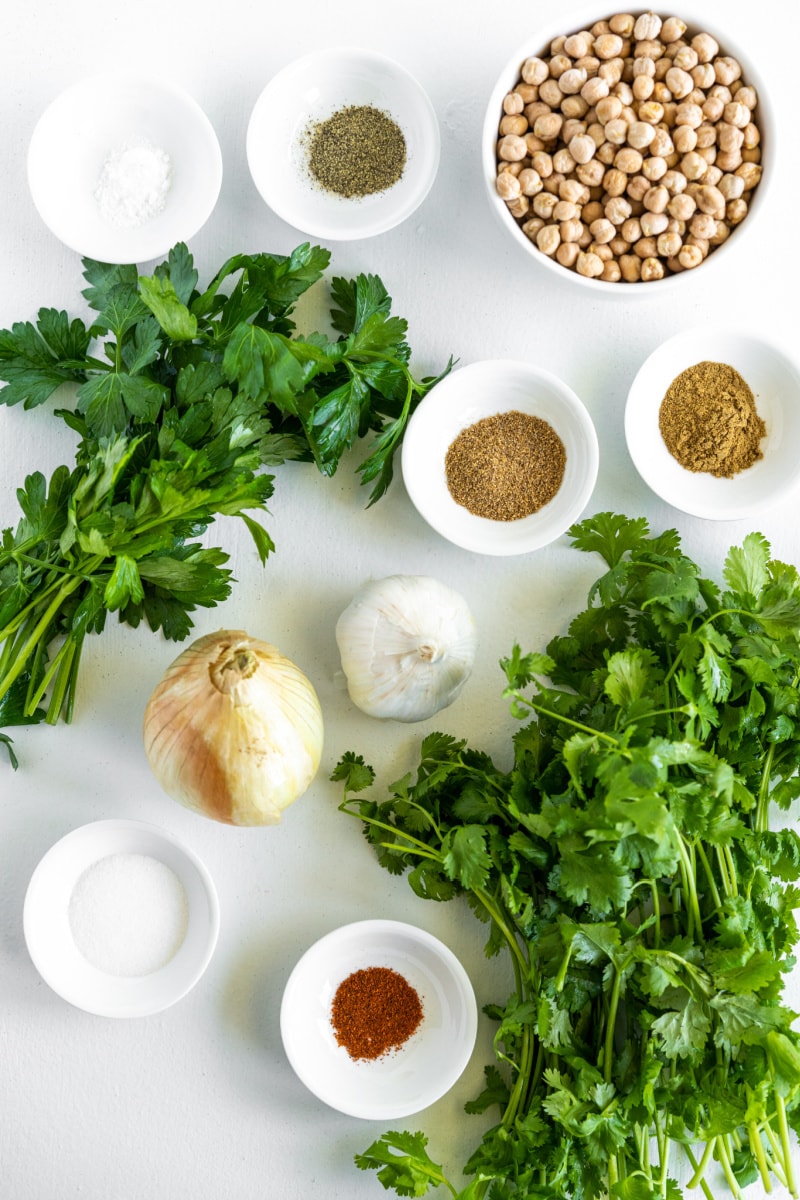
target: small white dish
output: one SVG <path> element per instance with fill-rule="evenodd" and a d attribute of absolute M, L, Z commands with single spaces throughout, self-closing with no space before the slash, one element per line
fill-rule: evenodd
<path fill-rule="evenodd" d="M 800 368 L 780 347 L 749 332 L 726 326 L 709 325 L 689 329 L 666 340 L 644 362 L 630 386 L 625 411 L 625 434 L 629 452 L 639 474 L 656 495 L 686 514 L 710 520 L 734 520 L 746 518 L 784 502 L 800 485 Z M 659 428 L 659 409 L 670 384 L 684 370 L 703 361 L 725 363 L 738 371 L 752 391 L 757 410 L 767 428 L 761 444 L 762 458 L 729 479 L 686 469 L 669 453 Z"/>
<path fill-rule="evenodd" d="M 46 225 L 63 243 L 83 256 L 104 262 L 126 264 L 146 262 L 165 255 L 175 243 L 188 240 L 204 225 L 216 205 L 222 183 L 222 157 L 217 137 L 206 115 L 192 97 L 179 88 L 157 79 L 117 73 L 93 76 L 77 82 L 58 95 L 43 112 L 32 134 L 27 161 L 28 180 L 35 206 Z M 142 142 L 167 153 L 171 166 L 170 183 L 162 210 L 134 227 L 119 226 L 103 215 L 96 192 L 108 158 Z"/>
<path fill-rule="evenodd" d="M 555 375 L 530 363 L 510 360 L 483 360 L 455 370 L 434 386 L 412 415 L 404 437 L 401 457 L 403 478 L 410 500 L 430 526 L 457 546 L 480 554 L 503 556 L 527 553 L 553 542 L 580 516 L 591 496 L 598 474 L 599 454 L 597 435 L 590 415 L 575 393 Z M 510 521 L 494 520 L 475 515 L 454 500 L 446 484 L 445 457 L 450 445 L 462 430 L 482 419 L 511 409 L 542 418 L 559 435 L 566 452 L 565 473 L 559 490 L 547 504 L 529 516 Z"/>
<path fill-rule="evenodd" d="M 287 223 L 312 236 L 331 241 L 363 239 L 388 231 L 409 217 L 425 199 L 434 181 L 440 158 L 440 133 L 433 105 L 419 83 L 406 69 L 385 56 L 358 48 L 338 47 L 312 53 L 290 63 L 271 79 L 256 101 L 249 122 L 246 141 L 248 163 L 256 188 L 270 208 Z M 406 142 L 406 164 L 399 182 L 383 191 L 361 197 L 345 198 L 323 189 L 310 175 L 307 164 L 308 130 L 348 106 L 371 106 L 388 115 L 399 127 Z"/>
<path fill-rule="evenodd" d="M 350 1116 L 378 1120 L 396 1119 L 417 1113 L 444 1095 L 457 1081 L 471 1057 L 477 1033 L 477 1006 L 470 980 L 457 958 L 443 943 L 422 929 L 397 921 L 376 919 L 357 922 L 339 928 L 320 939 L 303 954 L 286 983 L 280 1013 L 281 1035 L 289 1062 L 306 1087 L 329 1106 Z M 355 971 L 372 967 L 388 967 L 400 973 L 418 994 L 424 1010 L 420 1026 L 404 1045 L 378 1059 L 354 1060 L 345 1047 L 338 1044 L 331 1021 L 332 1003 L 339 985 Z"/>
<path fill-rule="evenodd" d="M 171 834 L 143 822 L 113 819 L 95 822 L 75 829 L 50 848 L 33 872 L 26 894 L 23 915 L 24 933 L 31 959 L 45 982 L 64 1000 L 94 1015 L 119 1018 L 141 1017 L 161 1011 L 185 996 L 200 979 L 212 957 L 219 930 L 219 905 L 213 881 L 203 863 Z M 115 975 L 98 968 L 77 947 L 70 921 L 70 903 L 78 883 L 91 867 L 112 856 L 139 855 L 157 860 L 172 871 L 184 889 L 188 915 L 182 941 L 173 956 L 159 969 L 143 975 Z"/>

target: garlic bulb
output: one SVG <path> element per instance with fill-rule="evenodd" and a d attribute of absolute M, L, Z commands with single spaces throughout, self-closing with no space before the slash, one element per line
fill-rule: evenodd
<path fill-rule="evenodd" d="M 265 825 L 279 823 L 282 811 L 308 788 L 318 769 L 323 745 L 323 723 L 318 697 L 306 676 L 273 646 L 241 632 L 224 630 L 199 638 L 173 661 L 147 703 L 144 718 L 144 748 L 152 770 L 165 791 L 174 799 L 205 816 L 234 825 Z"/>
<path fill-rule="evenodd" d="M 475 624 L 464 599 L 454 590 L 427 576 L 395 575 L 364 584 L 338 619 L 336 637 L 351 699 L 367 715 L 410 722 L 425 720 L 454 701 L 472 671 L 477 641 Z"/>

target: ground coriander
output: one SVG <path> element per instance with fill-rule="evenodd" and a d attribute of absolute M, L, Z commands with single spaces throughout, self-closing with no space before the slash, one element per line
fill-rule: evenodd
<path fill-rule="evenodd" d="M 387 190 L 399 181 L 405 168 L 407 151 L 405 139 L 400 127 L 389 115 L 370 105 L 350 105 L 335 112 L 328 118 L 313 125 L 308 132 L 308 169 L 316 181 L 326 190 L 346 198 L 359 198 Z"/>
<path fill-rule="evenodd" d="M 445 467 L 447 486 L 454 500 L 476 516 L 502 521 L 513 521 L 531 515 L 552 500 L 562 485 L 566 463 L 566 449 L 556 431 L 542 418 L 512 409 L 483 419 L 465 428 L 450 445 L 445 456 Z"/>
<path fill-rule="evenodd" d="M 759 445 L 766 433 L 766 426 L 758 413 L 752 391 L 739 372 L 727 364 L 703 360 L 685 369 L 671 383 L 662 401 L 659 412 L 659 429 L 668 451 L 683 467 L 694 472 L 705 472 L 717 477 L 729 478 L 748 468 L 763 456 Z"/>

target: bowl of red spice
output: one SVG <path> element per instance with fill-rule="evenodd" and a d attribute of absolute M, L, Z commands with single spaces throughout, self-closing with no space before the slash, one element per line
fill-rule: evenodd
<path fill-rule="evenodd" d="M 423 929 L 399 921 L 375 919 L 344 925 L 321 938 L 304 953 L 289 976 L 283 995 L 280 1018 L 282 1040 L 290 1064 L 307 1088 L 328 1105 L 351 1116 L 375 1120 L 397 1119 L 423 1110 L 450 1090 L 464 1071 L 474 1048 L 477 1030 L 477 1006 L 470 980 L 456 956 L 439 940 Z"/>
<path fill-rule="evenodd" d="M 270 80 L 255 102 L 248 125 L 246 148 L 251 176 L 262 198 L 277 215 L 302 232 L 328 240 L 355 240 L 380 234 L 400 224 L 421 205 L 435 180 L 440 156 L 440 135 L 435 110 L 421 85 L 404 67 L 385 56 L 361 48 L 335 47 L 306 55 L 288 64 Z"/>
<path fill-rule="evenodd" d="M 712 520 L 743 520 L 786 501 L 800 486 L 800 367 L 783 348 L 751 331 L 709 324 L 684 331 L 663 342 L 640 367 L 630 388 L 625 411 L 625 433 L 629 452 L 640 475 L 654 492 L 677 509 L 694 516 Z"/>
<path fill-rule="evenodd" d="M 429 525 L 454 544 L 476 553 L 499 556 L 529 553 L 554 541 L 581 515 L 593 492 L 599 465 L 598 439 L 591 417 L 578 396 L 560 378 L 533 363 L 509 360 L 485 360 L 457 369 L 432 388 L 413 414 L 405 434 L 402 451 L 402 474 L 410 500 Z"/>

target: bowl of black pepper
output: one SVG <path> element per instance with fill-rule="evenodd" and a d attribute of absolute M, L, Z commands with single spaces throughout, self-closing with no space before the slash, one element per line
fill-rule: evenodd
<path fill-rule="evenodd" d="M 590 499 L 596 481 L 599 463 L 598 440 L 592 419 L 578 396 L 556 375 L 530 362 L 508 360 L 484 360 L 457 369 L 434 386 L 412 415 L 402 447 L 402 473 L 406 490 L 416 509 L 432 528 L 460 548 L 481 554 L 503 556 L 528 553 L 554 542 L 580 516 Z"/>
<path fill-rule="evenodd" d="M 434 108 L 421 85 L 404 67 L 385 56 L 359 48 L 336 47 L 306 55 L 288 64 L 269 81 L 254 105 L 248 125 L 246 145 L 249 168 L 258 192 L 275 214 L 304 233 L 330 241 L 363 239 L 388 231 L 409 217 L 427 197 L 436 175 L 440 156 L 440 133 Z"/>
<path fill-rule="evenodd" d="M 318 940 L 300 957 L 285 986 L 280 1013 L 281 1036 L 289 1062 L 304 1085 L 321 1100 L 346 1115 L 375 1120 L 399 1119 L 422 1110 L 448 1092 L 461 1076 L 473 1052 L 477 1031 L 477 1006 L 471 983 L 458 958 L 439 940 L 421 928 L 394 920 L 370 919 L 339 927 Z"/>
<path fill-rule="evenodd" d="M 625 436 L 632 460 L 643 480 L 663 500 L 689 515 L 711 520 L 743 520 L 788 501 L 800 488 L 800 367 L 782 347 L 750 330 L 710 325 L 685 330 L 662 343 L 641 366 L 630 387 L 625 412 Z"/>

